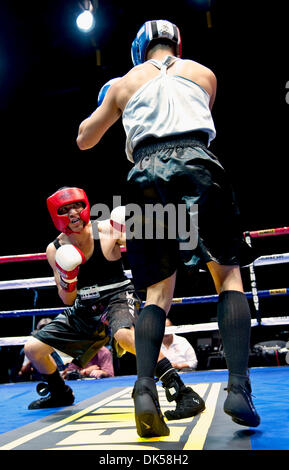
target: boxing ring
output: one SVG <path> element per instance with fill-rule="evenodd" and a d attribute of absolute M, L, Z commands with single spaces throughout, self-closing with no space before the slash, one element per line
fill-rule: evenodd
<path fill-rule="evenodd" d="M 52 409 L 28 410 L 28 404 L 37 397 L 35 382 L 0 383 L 0 450 L 68 450 L 73 453 L 81 451 L 94 451 L 99 464 L 119 464 L 133 468 L 146 464 L 186 464 L 194 461 L 192 451 L 211 450 L 234 450 L 249 452 L 264 450 L 289 450 L 288 402 L 289 394 L 289 353 L 287 365 L 268 367 L 251 367 L 250 372 L 255 405 L 261 417 L 261 426 L 253 429 L 237 425 L 223 411 L 223 404 L 226 398 L 227 370 L 200 370 L 180 374 L 184 383 L 191 386 L 206 401 L 206 410 L 194 418 L 168 422 L 170 436 L 145 439 L 138 436 L 135 427 L 133 403 L 131 395 L 136 376 L 119 376 L 97 380 L 87 379 L 73 381 L 72 386 L 76 398 L 73 406 Z M 289 293 L 289 288 L 282 286 L 277 289 L 257 290 L 256 272 L 258 267 L 289 263 L 289 252 L 258 257 L 248 268 L 251 289 L 244 292 L 254 305 L 251 323 L 252 327 L 283 325 L 289 327 L 289 316 L 262 317 L 259 299 L 286 297 Z M 55 288 L 54 277 L 37 278 L 0 281 L 0 290 Z M 0 311 L 0 319 L 29 317 L 33 318 L 33 327 L 37 317 L 42 316 L 52 317 L 63 311 L 63 307 Z M 178 333 L 218 331 L 218 324 L 213 322 L 168 327 L 165 331 Z M 173 305 L 180 309 L 183 305 L 214 303 L 218 301 L 218 295 L 173 298 Z M 247 243 L 251 244 L 253 238 L 288 235 L 289 227 L 243 233 Z M 0 257 L 0 264 L 45 260 L 45 253 Z M 30 336 L 0 337 L 0 347 L 24 345 Z M 162 412 L 174 408 L 173 404 L 167 403 L 164 390 L 157 384 Z M 153 460 L 154 454 L 159 456 Z"/>

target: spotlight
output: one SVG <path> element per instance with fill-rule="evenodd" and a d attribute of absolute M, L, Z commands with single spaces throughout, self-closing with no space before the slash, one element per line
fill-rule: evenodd
<path fill-rule="evenodd" d="M 93 7 L 90 1 L 89 2 L 85 2 L 84 8 L 81 4 L 82 9 L 83 9 L 82 13 L 80 13 L 76 20 L 76 23 L 79 29 L 84 32 L 89 32 L 94 28 L 95 24 L 95 19 L 93 13 Z"/>

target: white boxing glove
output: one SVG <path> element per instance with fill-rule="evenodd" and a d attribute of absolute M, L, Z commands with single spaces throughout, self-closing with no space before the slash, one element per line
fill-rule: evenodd
<path fill-rule="evenodd" d="M 75 290 L 77 283 L 77 277 L 79 270 L 79 266 L 85 262 L 85 257 L 81 250 L 75 246 L 71 244 L 66 244 L 59 247 L 56 252 L 55 261 L 57 269 L 60 275 L 60 284 L 63 289 L 69 292 Z"/>
<path fill-rule="evenodd" d="M 118 206 L 112 210 L 110 218 L 110 223 L 113 228 L 122 233 L 125 232 L 125 206 Z"/>

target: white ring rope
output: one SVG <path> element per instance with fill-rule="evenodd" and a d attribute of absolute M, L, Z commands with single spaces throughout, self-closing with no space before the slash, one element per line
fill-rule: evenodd
<path fill-rule="evenodd" d="M 191 324 L 174 326 L 170 326 L 165 328 L 165 334 L 169 334 L 173 333 L 178 334 L 183 334 L 196 332 L 207 331 L 218 331 L 218 322 L 211 322 L 209 323 Z M 19 336 L 17 337 L 0 337 L 0 346 L 17 346 L 24 345 L 28 341 L 31 336 Z M 289 325 L 289 316 L 284 316 L 282 317 L 270 317 L 262 318 L 262 326 L 263 326 Z M 256 319 L 251 319 L 251 327 L 259 326 Z"/>
<path fill-rule="evenodd" d="M 55 286 L 55 282 L 54 277 L 39 277 L 41 278 L 22 279 L 16 280 L 0 281 L 0 290 L 17 289 L 25 288 L 50 287 Z M 256 259 L 253 264 L 255 267 L 278 264 L 287 263 L 289 262 L 289 253 L 285 253 L 281 254 L 277 254 L 262 256 Z M 128 278 L 132 277 L 130 270 L 125 270 L 125 273 Z"/>

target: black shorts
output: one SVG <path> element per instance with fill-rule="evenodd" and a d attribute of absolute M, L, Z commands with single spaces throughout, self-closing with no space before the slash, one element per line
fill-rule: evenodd
<path fill-rule="evenodd" d="M 169 204 L 186 211 L 186 217 L 190 218 L 189 211 L 197 205 L 197 227 L 193 229 L 195 239 L 189 245 L 183 243 L 184 239 L 179 235 L 179 231 L 175 229 L 176 237 L 172 238 L 167 226 L 167 232 L 163 239 L 148 239 L 144 236 L 140 238 L 127 237 L 127 252 L 136 289 L 143 289 L 172 275 L 182 262 L 190 269 L 195 270 L 197 266 L 205 266 L 207 262 L 214 261 L 223 265 L 234 265 L 247 264 L 253 261 L 254 257 L 244 240 L 240 225 L 239 211 L 232 188 L 222 165 L 213 153 L 208 150 L 203 138 L 191 134 L 145 142 L 134 151 L 135 165 L 128 174 L 128 203 L 138 204 L 143 209 L 142 225 L 146 224 L 148 219 L 144 214 L 148 205 L 160 204 L 164 206 Z M 156 219 L 153 224 L 159 224 Z"/>
<path fill-rule="evenodd" d="M 74 358 L 73 362 L 79 366 L 84 367 L 92 359 L 102 346 L 106 345 L 114 335 L 120 328 L 130 328 L 135 325 L 138 315 L 138 310 L 140 305 L 140 301 L 136 295 L 132 283 L 126 289 L 112 294 L 96 302 L 88 301 L 81 302 L 78 297 L 73 306 L 67 308 L 50 323 L 40 330 L 33 333 L 34 337 L 56 349 L 65 353 Z M 120 346 L 116 344 L 116 351 L 120 357 L 124 352 Z"/>

